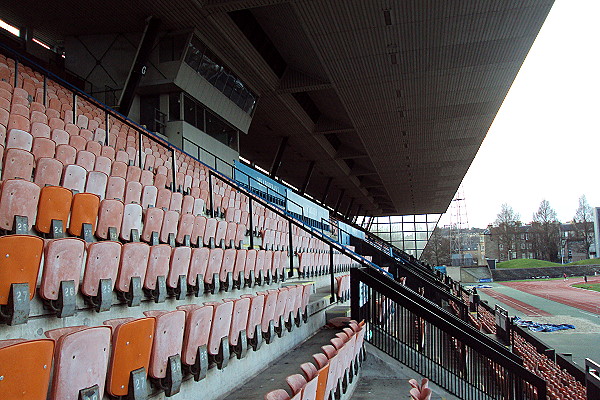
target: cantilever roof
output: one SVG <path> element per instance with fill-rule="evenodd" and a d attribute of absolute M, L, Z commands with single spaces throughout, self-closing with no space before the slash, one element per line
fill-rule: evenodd
<path fill-rule="evenodd" d="M 261 96 L 249 133 L 241 138 L 241 155 L 266 169 L 270 168 L 282 137 L 288 137 L 278 176 L 299 188 L 303 185 L 312 161 L 315 166 L 306 192 L 320 200 L 331 180 L 327 203 L 335 207 L 341 195 L 340 211 L 358 212 L 377 215 L 440 213 L 445 211 L 471 163 L 552 5 L 552 0 L 393 1 L 389 0 L 182 0 L 175 2 L 161 0 L 84 2 L 72 0 L 39 2 L 29 0 L 11 2 L 0 6 L 0 13 L 23 25 L 30 26 L 52 41 L 66 36 L 142 30 L 145 17 L 152 15 L 162 18 L 164 29 L 196 28 L 210 47 L 246 82 Z M 253 19 L 270 40 L 266 47 L 277 52 L 288 67 L 280 78 L 232 17 L 230 13 L 243 10 L 245 20 Z"/>

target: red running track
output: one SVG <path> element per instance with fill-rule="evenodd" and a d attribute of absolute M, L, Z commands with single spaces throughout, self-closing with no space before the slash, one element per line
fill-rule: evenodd
<path fill-rule="evenodd" d="M 552 316 L 552 314 L 516 299 L 506 295 L 500 293 L 492 289 L 479 289 L 484 293 L 499 301 L 528 316 L 538 317 L 541 316 Z"/>
<path fill-rule="evenodd" d="M 514 282 L 503 282 L 502 284 L 509 287 L 573 307 L 596 314 L 600 314 L 600 292 L 596 292 L 570 286 L 577 283 L 584 283 L 582 278 L 571 278 L 566 281 L 559 280 Z M 588 278 L 588 283 L 600 283 L 600 276 Z"/>

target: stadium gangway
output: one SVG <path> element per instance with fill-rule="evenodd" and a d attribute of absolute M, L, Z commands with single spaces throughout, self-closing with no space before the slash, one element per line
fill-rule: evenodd
<path fill-rule="evenodd" d="M 499 343 L 455 316 L 395 281 L 388 279 L 373 269 L 354 267 L 351 271 L 351 301 L 352 319 L 365 320 L 367 329 L 366 340 L 374 346 L 462 399 L 469 400 L 508 399 L 539 400 L 546 399 L 546 382 L 522 366 L 521 359 Z"/>

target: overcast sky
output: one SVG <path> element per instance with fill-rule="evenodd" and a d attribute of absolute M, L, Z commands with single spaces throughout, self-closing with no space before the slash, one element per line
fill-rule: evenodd
<path fill-rule="evenodd" d="M 556 0 L 554 5 L 463 182 L 464 202 L 470 227 L 485 227 L 496 219 L 502 203 L 507 203 L 520 213 L 522 222 L 530 222 L 542 199 L 547 199 L 556 211 L 562 223 L 573 219 L 580 195 L 585 194 L 591 206 L 600 206 L 600 129 L 597 122 L 600 111 L 600 25 L 597 20 L 600 15 L 600 0 Z M 450 219 L 450 210 L 441 218 L 440 225 L 448 224 Z"/>

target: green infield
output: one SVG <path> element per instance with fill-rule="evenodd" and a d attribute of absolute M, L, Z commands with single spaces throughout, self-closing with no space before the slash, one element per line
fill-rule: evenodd
<path fill-rule="evenodd" d="M 599 283 L 595 283 L 591 284 L 582 283 L 580 284 L 575 284 L 571 286 L 581 288 L 583 289 L 595 291 L 600 292 L 600 285 Z"/>
<path fill-rule="evenodd" d="M 507 269 L 533 268 L 550 267 L 554 267 L 561 266 L 561 264 L 554 263 L 546 261 L 533 259 L 515 259 L 513 260 L 501 262 L 497 264 L 497 268 L 504 269 L 509 268 Z"/>

